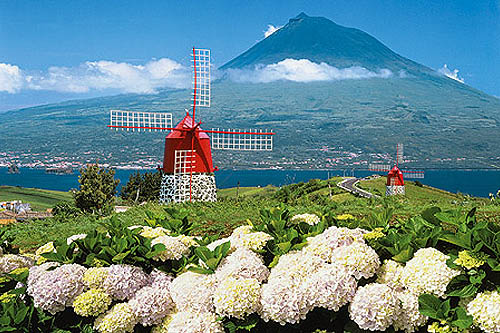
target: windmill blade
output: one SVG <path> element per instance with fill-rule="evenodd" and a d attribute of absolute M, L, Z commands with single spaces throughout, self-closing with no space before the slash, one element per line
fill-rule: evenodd
<path fill-rule="evenodd" d="M 174 201 L 177 202 L 183 202 L 191 200 L 191 181 L 192 173 L 195 167 L 195 160 L 194 155 L 196 151 L 188 149 L 190 150 L 175 150 L 174 155 L 174 186 L 175 190 Z"/>
<path fill-rule="evenodd" d="M 172 114 L 159 112 L 139 112 L 133 111 L 111 110 L 110 113 L 110 125 L 107 127 L 118 129 L 135 131 L 136 130 L 140 132 L 141 130 L 146 131 L 146 130 L 153 131 L 165 131 L 172 130 Z"/>
<path fill-rule="evenodd" d="M 403 173 L 405 178 L 412 179 L 420 179 L 424 178 L 425 174 L 425 172 L 424 171 L 410 170 L 402 170 Z"/>
<path fill-rule="evenodd" d="M 273 137 L 274 133 L 271 131 L 255 129 L 244 129 L 246 130 L 238 129 L 239 130 L 231 129 L 213 129 L 211 130 L 201 130 L 202 132 L 211 133 L 211 139 L 212 149 L 227 150 L 261 151 L 271 151 L 273 147 Z"/>
<path fill-rule="evenodd" d="M 192 97 L 193 105 L 193 111 L 196 106 L 205 107 L 210 107 L 211 92 L 210 75 L 210 68 L 211 64 L 210 55 L 210 49 L 201 49 L 193 48 L 192 60 L 193 64 L 194 71 L 193 88 L 193 99 Z"/>
<path fill-rule="evenodd" d="M 390 165 L 374 164 L 369 164 L 369 171 L 382 172 L 387 172 L 391 170 L 391 166 Z"/>
<path fill-rule="evenodd" d="M 397 163 L 403 163 L 404 161 L 404 148 L 402 143 L 398 143 L 397 146 Z"/>

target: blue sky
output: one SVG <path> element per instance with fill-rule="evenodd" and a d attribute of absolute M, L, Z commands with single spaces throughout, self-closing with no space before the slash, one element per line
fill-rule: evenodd
<path fill-rule="evenodd" d="M 311 16 L 324 16 L 339 24 L 360 29 L 377 38 L 397 53 L 435 69 L 447 64 L 450 69 L 458 69 L 465 83 L 493 95 L 500 96 L 500 0 L 463 1 L 459 0 L 399 1 L 395 0 L 335 1 L 255 1 L 93 1 L 20 1 L 0 0 L 0 67 L 5 72 L 0 74 L 0 110 L 57 101 L 70 98 L 83 98 L 121 92 L 133 92 L 135 88 L 108 81 L 95 82 L 95 77 L 85 79 L 92 81 L 87 89 L 70 80 L 81 79 L 83 70 L 112 70 L 135 71 L 128 77 L 155 81 L 138 91 L 149 92 L 162 85 L 176 86 L 178 81 L 157 80 L 158 71 L 172 73 L 183 79 L 187 74 L 175 66 L 189 64 L 189 48 L 194 45 L 211 48 L 213 61 L 219 66 L 241 53 L 263 38 L 268 25 L 281 26 L 302 11 Z M 22 75 L 21 82 L 16 80 L 16 74 Z M 123 62 L 133 67 L 117 66 Z M 107 82 L 114 89 L 106 89 Z"/>

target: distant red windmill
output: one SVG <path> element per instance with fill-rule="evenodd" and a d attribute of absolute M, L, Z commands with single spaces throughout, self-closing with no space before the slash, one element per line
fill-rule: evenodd
<path fill-rule="evenodd" d="M 377 172 L 388 172 L 387 176 L 386 189 L 386 196 L 401 194 L 405 195 L 405 187 L 403 173 L 406 178 L 424 178 L 424 171 L 408 170 L 399 170 L 399 164 L 404 163 L 403 154 L 403 144 L 399 143 L 401 144 L 397 144 L 396 159 L 396 163 L 391 169 L 391 165 L 371 164 L 369 166 L 369 170 Z"/>
<path fill-rule="evenodd" d="M 163 173 L 160 197 L 160 202 L 209 201 L 216 201 L 216 191 L 215 178 L 213 172 L 218 169 L 213 167 L 211 149 L 258 151 L 272 150 L 274 133 L 272 131 L 251 129 L 247 130 L 218 129 L 204 130 L 200 128 L 201 122 L 196 122 L 196 107 L 210 107 L 211 92 L 210 71 L 210 50 L 193 48 L 192 56 L 193 68 L 193 94 L 192 115 L 186 109 L 186 115 L 176 126 L 172 128 L 172 114 L 160 112 L 143 112 L 110 110 L 110 128 L 132 130 L 167 131 L 171 132 L 166 136 L 162 172 Z"/>

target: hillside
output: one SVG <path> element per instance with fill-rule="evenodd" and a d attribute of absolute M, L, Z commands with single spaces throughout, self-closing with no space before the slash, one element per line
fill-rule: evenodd
<path fill-rule="evenodd" d="M 187 203 L 174 206 L 178 209 L 184 210 L 196 225 L 195 233 L 199 235 L 212 234 L 228 235 L 234 228 L 249 221 L 259 221 L 261 209 L 285 204 L 293 214 L 308 213 L 327 214 L 351 214 L 360 219 L 367 218 L 373 213 L 381 211 L 386 207 L 392 207 L 395 219 L 406 221 L 409 217 L 421 214 L 426 209 L 437 206 L 444 210 L 451 210 L 464 213 L 477 206 L 477 215 L 483 219 L 500 224 L 500 206 L 491 203 L 488 199 L 464 196 L 425 186 L 421 187 L 412 182 L 406 182 L 407 195 L 387 198 L 366 199 L 354 196 L 335 186 L 343 178 L 335 177 L 328 180 L 314 179 L 306 183 L 301 183 L 285 186 L 280 189 L 275 187 L 240 187 L 238 197 L 235 188 L 218 190 L 219 201 L 215 203 Z M 102 219 L 96 216 L 84 215 L 75 218 L 54 218 L 23 224 L 12 224 L 6 227 L 7 232 L 15 239 L 15 244 L 24 248 L 33 248 L 54 239 L 64 239 L 70 235 L 89 232 L 106 222 L 110 217 Z M 165 207 L 154 202 L 133 207 L 126 212 L 115 214 L 124 226 L 135 225 L 145 217 L 147 210 L 165 216 Z M 375 193 L 383 191 L 385 178 L 361 181 L 359 186 Z"/>
<path fill-rule="evenodd" d="M 16 200 L 21 200 L 22 202 L 31 204 L 32 209 L 38 211 L 45 210 L 48 208 L 52 208 L 57 203 L 64 201 L 68 201 L 72 200 L 72 196 L 69 192 L 65 192 L 48 190 L 7 186 L 0 186 L 0 202 Z"/>
<path fill-rule="evenodd" d="M 498 135 L 500 116 L 500 100 L 454 80 L 441 76 L 427 68 L 393 52 L 387 47 L 366 33 L 356 29 L 342 27 L 325 18 L 316 18 L 300 15 L 287 25 L 222 67 L 222 78 L 212 83 L 212 109 L 201 111 L 202 128 L 270 128 L 276 131 L 274 151 L 269 153 L 233 152 L 214 152 L 214 164 L 222 168 L 282 167 L 287 168 L 325 168 L 362 167 L 378 159 L 374 154 L 393 154 L 396 142 L 405 143 L 405 152 L 415 167 L 488 167 L 499 164 L 495 156 L 500 156 L 500 139 Z M 107 130 L 109 109 L 173 112 L 174 121 L 179 121 L 190 104 L 190 90 L 164 90 L 154 95 L 122 95 L 41 106 L 0 114 L 0 153 L 7 152 L 8 159 L 24 163 L 50 160 L 57 156 L 65 161 L 82 163 L 100 161 L 118 165 L 155 166 L 162 160 L 164 134 L 117 132 Z M 371 78 L 308 82 L 296 82 L 281 80 L 265 83 L 235 82 L 223 74 L 227 71 L 280 61 L 288 58 L 309 59 L 341 68 L 354 65 L 373 70 L 388 69 L 394 74 L 387 78 Z M 402 69 L 409 75 L 399 75 Z"/>

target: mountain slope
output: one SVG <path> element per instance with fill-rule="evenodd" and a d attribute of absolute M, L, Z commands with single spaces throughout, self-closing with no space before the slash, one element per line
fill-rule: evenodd
<path fill-rule="evenodd" d="M 360 30 L 341 26 L 323 17 L 310 17 L 301 12 L 297 17 L 290 19 L 289 23 L 258 43 L 242 54 L 221 67 L 221 69 L 244 68 L 259 64 L 274 64 L 287 58 L 300 59 L 308 59 L 317 63 L 324 62 L 332 66 L 340 68 L 355 66 L 360 66 L 374 71 L 386 68 L 396 73 L 403 70 L 414 75 L 432 72 L 429 68 L 414 62 L 397 54 L 370 35 Z"/>
<path fill-rule="evenodd" d="M 226 78 L 213 83 L 212 108 L 201 110 L 202 128 L 271 128 L 276 131 L 274 151 L 262 153 L 223 151 L 214 151 L 214 164 L 222 168 L 276 167 L 293 168 L 341 168 L 346 166 L 363 167 L 369 162 L 380 160 L 379 154 L 394 154 L 397 141 L 405 144 L 405 153 L 416 167 L 491 167 L 500 164 L 497 158 L 500 154 L 500 100 L 461 83 L 437 74 L 426 67 L 398 55 L 364 32 L 339 26 L 324 18 L 310 18 L 300 15 L 286 26 L 222 67 L 228 69 L 243 68 L 261 63 L 274 63 L 287 58 L 306 58 L 316 62 L 325 62 L 337 67 L 357 65 L 373 70 L 388 68 L 396 74 L 403 69 L 410 75 L 355 80 L 321 81 L 306 83 L 279 81 L 258 84 L 233 82 Z M 20 161 L 43 161 L 58 156 L 65 160 L 84 162 L 105 161 L 115 165 L 154 165 L 162 160 L 164 133 L 137 133 L 108 131 L 107 126 L 109 109 L 153 111 L 168 111 L 174 113 L 174 122 L 183 118 L 184 109 L 190 105 L 190 90 L 166 90 L 154 95 L 122 95 L 48 105 L 0 114 L 0 164 L 3 151 L 12 156 L 18 156 Z"/>

